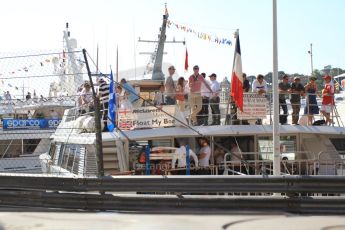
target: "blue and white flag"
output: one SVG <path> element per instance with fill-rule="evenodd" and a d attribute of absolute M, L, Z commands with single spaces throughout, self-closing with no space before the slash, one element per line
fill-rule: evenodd
<path fill-rule="evenodd" d="M 116 126 L 116 122 L 115 118 L 116 112 L 116 90 L 115 92 L 114 87 L 113 74 L 111 69 L 110 77 L 109 94 L 108 108 L 107 123 L 107 127 L 109 132 L 112 132 Z"/>

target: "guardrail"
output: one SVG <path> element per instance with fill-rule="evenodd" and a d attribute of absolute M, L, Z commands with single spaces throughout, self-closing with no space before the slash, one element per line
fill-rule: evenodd
<path fill-rule="evenodd" d="M 40 176 L 36 175 L 32 176 L 13 175 L 0 175 L 0 189 L 46 191 L 44 190 L 78 192 L 91 192 L 95 191 L 108 192 L 148 192 L 167 193 L 171 192 L 182 193 L 274 193 L 284 193 L 293 196 L 303 193 L 345 194 L 345 177 L 341 176 L 243 176 L 130 176 L 132 177 L 125 176 L 94 178 L 72 178 L 58 177 Z"/>
<path fill-rule="evenodd" d="M 27 207 L 53 208 L 79 210 L 110 210 L 160 213 L 164 212 L 181 213 L 224 213 L 242 211 L 280 212 L 326 214 L 345 214 L 345 177 L 327 176 L 230 176 L 173 176 L 163 177 L 159 176 L 84 178 L 58 178 L 43 176 L 25 176 L 9 175 L 0 177 L 0 206 Z M 249 195 L 241 196 L 241 192 L 257 193 L 266 192 L 271 195 L 261 196 Z M 331 194 L 333 196 L 306 196 L 312 193 Z M 270 196 L 274 193 L 284 193 L 288 196 Z M 134 192 L 134 194 L 122 194 L 117 192 Z M 226 196 L 227 191 L 235 193 L 231 196 Z M 116 194 L 105 194 L 105 192 L 116 192 Z M 98 191 L 100 193 L 84 193 Z M 223 191 L 224 195 L 220 196 Z"/>
<path fill-rule="evenodd" d="M 182 197 L 174 195 L 115 195 L 107 194 L 103 195 L 97 194 L 55 193 L 49 192 L 8 191 L 0 191 L 0 205 L 5 205 L 5 207 L 19 207 L 22 212 L 27 207 L 31 208 L 36 207 L 52 209 L 53 211 L 66 209 L 82 211 L 80 210 L 99 211 L 114 210 L 117 212 L 125 212 L 129 211 L 133 212 L 156 213 L 179 213 L 177 214 L 188 213 L 193 214 L 200 213 L 213 214 L 246 212 L 265 212 L 280 213 L 284 212 L 300 214 L 345 214 L 345 199 L 342 197 L 296 197 L 292 198 L 278 197 L 261 197 L 235 196 L 231 197 L 219 196 L 196 196 L 186 195 Z"/>

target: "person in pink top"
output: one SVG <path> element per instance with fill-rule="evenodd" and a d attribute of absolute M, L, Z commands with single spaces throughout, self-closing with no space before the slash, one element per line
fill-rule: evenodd
<path fill-rule="evenodd" d="M 193 67 L 194 74 L 189 77 L 189 82 L 190 94 L 189 101 L 191 109 L 191 117 L 192 125 L 198 125 L 197 122 L 197 115 L 200 111 L 202 107 L 202 106 L 201 85 L 204 84 L 211 94 L 213 92 L 212 91 L 210 87 L 206 82 L 204 78 L 199 74 L 199 68 L 197 65 Z"/>

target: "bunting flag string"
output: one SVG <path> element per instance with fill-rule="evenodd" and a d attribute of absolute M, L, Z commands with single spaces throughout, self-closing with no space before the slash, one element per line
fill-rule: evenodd
<path fill-rule="evenodd" d="M 38 61 L 37 65 L 34 65 L 32 64 L 28 66 L 25 66 L 21 68 L 17 68 L 11 71 L 0 73 L 0 76 L 6 75 L 6 73 L 9 75 L 13 75 L 20 72 L 24 71 L 25 72 L 29 72 L 31 68 L 38 67 L 36 66 L 43 67 L 44 67 L 50 64 L 57 65 L 55 64 L 59 64 L 60 67 L 64 67 L 66 60 L 67 59 L 65 51 L 63 51 L 62 55 L 59 55 L 59 57 L 54 56 L 52 57 L 46 58 L 39 61 Z M 84 65 L 85 62 L 80 59 L 77 59 L 80 65 Z"/>
<path fill-rule="evenodd" d="M 188 33 L 190 33 L 196 36 L 200 39 L 207 41 L 216 43 L 219 44 L 232 46 L 232 43 L 230 39 L 221 37 L 214 35 L 208 33 L 200 32 L 187 26 L 182 25 L 174 22 L 170 20 L 168 20 L 167 23 L 168 28 L 173 27 L 174 27 L 179 30 Z"/>

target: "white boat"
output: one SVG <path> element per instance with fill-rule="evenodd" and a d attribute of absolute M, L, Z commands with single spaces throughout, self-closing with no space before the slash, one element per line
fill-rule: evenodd
<path fill-rule="evenodd" d="M 228 114 L 222 114 L 222 124 L 213 126 L 192 126 L 184 119 L 188 114 L 181 115 L 176 106 L 163 106 L 158 108 L 153 106 L 118 111 L 118 128 L 111 132 L 101 132 L 102 148 L 98 150 L 97 136 L 94 128 L 82 123 L 85 118 L 78 115 L 78 108 L 66 110 L 62 121 L 52 136 L 52 143 L 49 151 L 41 156 L 44 173 L 55 175 L 82 176 L 94 176 L 99 175 L 98 168 L 103 163 L 105 175 L 134 174 L 161 174 L 188 173 L 185 167 L 175 168 L 176 158 L 187 160 L 185 151 L 182 157 L 176 149 L 185 146 L 197 153 L 200 148 L 197 140 L 202 137 L 209 139 L 211 150 L 210 167 L 206 170 L 211 174 L 272 174 L 273 156 L 273 147 L 272 138 L 273 128 L 268 111 L 265 115 L 268 119 L 261 125 L 244 125 L 240 122 L 225 122 Z M 341 126 L 320 126 L 280 125 L 282 161 L 281 174 L 318 175 L 344 175 L 345 128 Z M 152 77 L 152 80 L 137 80 L 132 82 L 140 96 L 148 101 L 164 80 Z M 153 76 L 161 76 L 162 53 L 157 52 L 156 65 L 161 68 L 154 69 Z M 234 142 L 241 150 L 236 156 L 231 151 L 230 142 Z M 192 173 L 200 173 L 200 168 L 192 166 Z M 161 31 L 164 31 L 167 18 L 165 14 Z M 145 160 L 141 162 L 143 154 L 147 154 Z M 127 123 L 123 121 L 120 117 L 127 119 Z M 217 157 L 217 151 L 223 154 Z M 140 115 L 146 113 L 146 117 Z M 159 41 L 164 43 L 164 39 Z M 223 101 L 228 102 L 223 97 Z M 151 122 L 146 120 L 151 118 Z"/>
<path fill-rule="evenodd" d="M 51 60 L 46 61 L 53 62 L 54 68 L 53 72 L 48 74 L 58 77 L 59 82 L 53 82 L 50 86 L 49 93 L 49 97 L 43 97 L 39 98 L 35 97 L 24 100 L 24 86 L 23 89 L 23 100 L 15 99 L 9 100 L 5 99 L 0 101 L 0 115 L 1 119 L 0 138 L 0 172 L 20 172 L 35 173 L 42 172 L 41 165 L 39 159 L 40 154 L 48 151 L 50 146 L 50 137 L 55 131 L 60 122 L 65 110 L 66 109 L 75 107 L 77 102 L 74 97 L 67 97 L 68 93 L 76 92 L 76 88 L 80 81 L 80 77 L 77 73 L 72 81 L 66 77 L 72 73 L 76 73 L 77 70 L 68 66 L 70 65 L 74 66 L 77 64 L 66 57 L 63 61 L 68 60 L 62 73 L 60 64 L 55 53 L 50 55 L 55 57 Z M 38 57 L 40 54 L 31 55 L 16 57 L 4 57 L 0 60 L 3 66 L 16 66 L 20 71 L 19 66 L 23 63 L 28 63 L 32 62 L 32 56 Z M 75 59 L 70 43 L 72 39 L 69 38 L 67 28 L 64 32 L 65 46 L 63 52 L 71 58 Z M 42 58 L 46 58 L 49 54 L 42 54 Z M 42 83 L 42 87 L 49 87 Z M 1 79 L 2 83 L 5 80 Z"/>

